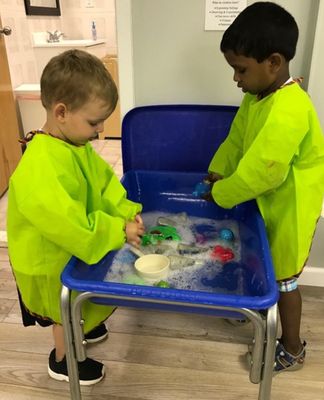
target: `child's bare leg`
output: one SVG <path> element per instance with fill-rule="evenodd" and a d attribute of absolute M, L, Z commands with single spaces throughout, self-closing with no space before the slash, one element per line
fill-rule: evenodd
<path fill-rule="evenodd" d="M 63 327 L 64 326 L 55 324 L 54 326 L 53 324 L 53 335 L 56 353 L 56 360 L 57 362 L 61 361 L 64 357 L 65 355 L 65 351 L 64 334 Z"/>
<path fill-rule="evenodd" d="M 278 304 L 279 308 L 280 317 L 282 330 L 282 342 L 285 349 L 290 353 L 294 355 L 299 354 L 302 348 L 302 344 L 300 338 L 301 310 L 302 312 L 302 301 L 299 289 L 298 288 L 294 290 L 289 292 L 280 292 L 280 296 Z"/>

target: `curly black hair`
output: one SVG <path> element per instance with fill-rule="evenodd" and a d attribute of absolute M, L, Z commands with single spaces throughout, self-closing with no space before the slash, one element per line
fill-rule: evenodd
<path fill-rule="evenodd" d="M 270 2 L 256 2 L 244 9 L 237 17 L 224 33 L 220 46 L 222 53 L 231 50 L 236 54 L 255 58 L 258 62 L 262 62 L 272 54 L 276 52 L 281 54 L 288 62 L 294 57 L 298 38 L 298 27 L 296 21 L 290 13 L 277 4 Z"/>

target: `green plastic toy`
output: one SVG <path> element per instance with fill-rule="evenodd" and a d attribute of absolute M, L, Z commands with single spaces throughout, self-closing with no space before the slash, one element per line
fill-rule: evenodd
<path fill-rule="evenodd" d="M 143 235 L 142 240 L 142 245 L 145 246 L 151 244 L 155 245 L 159 242 L 166 240 L 175 240 L 180 242 L 181 238 L 177 232 L 176 228 L 171 226 L 152 226 L 148 231 L 148 232 Z"/>
<path fill-rule="evenodd" d="M 163 280 L 160 281 L 155 284 L 156 287 L 166 288 L 170 288 L 170 284 L 167 282 Z"/>

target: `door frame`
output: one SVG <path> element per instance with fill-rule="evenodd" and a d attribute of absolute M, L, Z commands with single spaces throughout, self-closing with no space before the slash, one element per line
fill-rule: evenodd
<path fill-rule="evenodd" d="M 21 157 L 22 153 L 21 147 L 19 143 L 19 129 L 16 106 L 11 81 L 4 35 L 0 34 L 0 106 L 1 113 L 0 114 L 0 197 L 4 194 L 8 187 L 10 177 L 17 165 Z M 0 17 L 0 26 L 2 29 L 1 15 Z"/>

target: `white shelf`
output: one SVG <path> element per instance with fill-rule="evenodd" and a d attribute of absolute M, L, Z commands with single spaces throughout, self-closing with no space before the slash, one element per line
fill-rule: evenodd
<path fill-rule="evenodd" d="M 38 43 L 33 45 L 34 48 L 58 48 L 62 47 L 63 48 L 67 47 L 68 48 L 75 48 L 90 47 L 100 45 L 105 43 L 107 42 L 103 39 L 94 40 L 88 39 L 63 40 L 62 41 L 49 43 L 47 42 Z"/>

